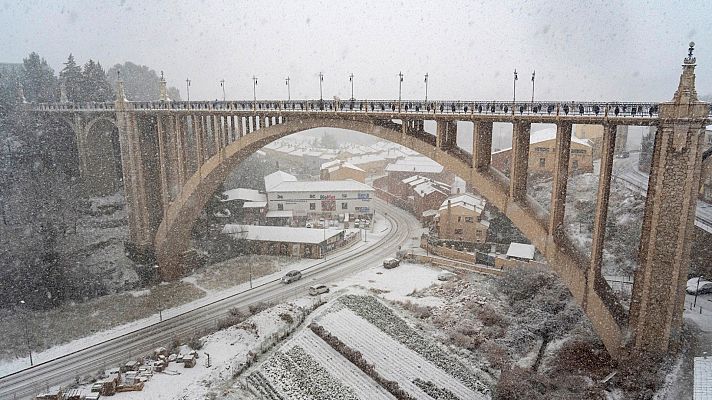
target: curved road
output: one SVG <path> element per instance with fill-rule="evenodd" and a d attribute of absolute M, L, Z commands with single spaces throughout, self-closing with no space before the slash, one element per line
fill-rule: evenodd
<path fill-rule="evenodd" d="M 639 171 L 637 167 L 639 158 L 639 152 L 631 152 L 629 158 L 617 159 L 614 160 L 613 176 L 622 181 L 632 190 L 639 192 L 642 196 L 647 196 L 649 175 Z M 712 205 L 701 200 L 697 200 L 697 207 L 696 212 L 695 225 L 709 233 L 712 233 Z"/>
<path fill-rule="evenodd" d="M 390 256 L 411 239 L 419 239 L 417 231 L 421 227 L 417 220 L 405 211 L 375 199 L 378 211 L 390 221 L 392 229 L 385 237 L 370 246 L 347 250 L 303 270 L 303 279 L 289 285 L 283 285 L 278 278 L 250 289 L 213 302 L 146 327 L 0 378 L 0 399 L 28 398 L 48 388 L 73 382 L 75 377 L 88 375 L 108 366 L 116 366 L 136 356 L 150 352 L 159 345 L 169 342 L 172 338 L 187 335 L 203 328 L 214 328 L 218 319 L 228 314 L 230 309 L 236 307 L 245 307 L 258 302 L 282 301 L 307 294 L 307 289 L 314 281 L 329 282 L 381 263 L 384 258 Z"/>

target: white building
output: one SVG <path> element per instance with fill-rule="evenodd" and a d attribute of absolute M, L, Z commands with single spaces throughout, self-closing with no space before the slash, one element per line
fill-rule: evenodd
<path fill-rule="evenodd" d="M 362 217 L 371 217 L 373 213 L 373 206 L 374 188 L 353 180 L 329 181 L 297 181 L 290 175 L 279 171 L 265 177 L 268 207 L 268 217 L 273 216 L 283 218 L 302 218 L 323 216 L 333 218 L 347 213 L 357 218 Z"/>

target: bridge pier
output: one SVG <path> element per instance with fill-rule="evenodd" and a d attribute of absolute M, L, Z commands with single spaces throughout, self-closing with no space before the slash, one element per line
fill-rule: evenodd
<path fill-rule="evenodd" d="M 492 143 L 493 122 L 475 121 L 473 125 L 473 168 L 480 172 L 488 169 L 491 163 Z"/>
<path fill-rule="evenodd" d="M 630 312 L 631 340 L 628 347 L 632 355 L 664 353 L 676 349 L 680 341 L 685 295 L 685 287 L 687 278 L 704 142 L 704 126 L 709 110 L 707 104 L 698 101 L 695 89 L 695 59 L 692 55 L 692 44 L 689 56 L 685 59 L 678 89 L 670 102 L 659 104 L 660 124 L 656 134 L 643 223 L 639 257 L 640 267 L 636 270 Z"/>
<path fill-rule="evenodd" d="M 564 235 L 563 228 L 567 191 L 569 164 L 572 127 L 571 123 L 558 121 L 557 125 L 556 138 L 556 151 L 555 166 L 551 196 L 551 200 L 549 224 L 548 230 L 550 235 L 556 237 Z"/>
<path fill-rule="evenodd" d="M 529 146 L 531 123 L 519 121 L 515 121 L 513 125 L 512 150 L 510 170 L 510 200 L 516 202 L 523 202 L 526 198 L 528 173 L 529 153 Z"/>

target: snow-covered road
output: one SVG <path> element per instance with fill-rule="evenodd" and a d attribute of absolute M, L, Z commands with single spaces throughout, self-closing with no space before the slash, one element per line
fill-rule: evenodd
<path fill-rule="evenodd" d="M 46 388 L 71 382 L 75 377 L 87 375 L 105 367 L 121 363 L 131 358 L 151 351 L 159 343 L 169 342 L 173 337 L 184 336 L 202 329 L 212 327 L 234 307 L 246 307 L 257 302 L 277 302 L 303 295 L 307 292 L 307 288 L 315 282 L 331 282 L 380 263 L 384 257 L 391 256 L 398 249 L 418 245 L 420 225 L 410 214 L 398 208 L 390 206 L 381 201 L 377 201 L 377 210 L 388 219 L 392 228 L 380 240 L 369 243 L 367 247 L 359 246 L 332 256 L 305 269 L 303 279 L 289 285 L 280 284 L 279 277 L 273 277 L 255 285 L 254 289 L 241 291 L 202 305 L 196 305 L 194 309 L 177 313 L 164 312 L 164 316 L 171 315 L 160 322 L 153 322 L 144 326 L 134 325 L 135 329 L 128 333 L 118 333 L 116 337 L 108 338 L 99 343 L 89 344 L 84 348 L 0 378 L 0 398 L 26 398 Z"/>

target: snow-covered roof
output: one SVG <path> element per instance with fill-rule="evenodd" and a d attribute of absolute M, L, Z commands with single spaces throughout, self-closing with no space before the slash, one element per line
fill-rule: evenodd
<path fill-rule="evenodd" d="M 293 216 L 293 211 L 291 210 L 271 210 L 266 213 L 265 217 L 268 218 L 292 218 Z"/>
<path fill-rule="evenodd" d="M 268 226 L 250 225 L 226 224 L 221 233 L 238 235 L 242 238 L 250 240 L 255 240 L 275 242 L 304 243 L 317 244 L 322 242 L 326 239 L 339 235 L 344 230 L 332 229 L 296 228 L 290 227 Z"/>
<path fill-rule="evenodd" d="M 347 162 L 344 162 L 339 165 L 333 166 L 329 168 L 328 169 L 329 172 L 333 172 L 338 170 L 342 168 L 346 168 L 351 169 L 362 172 L 366 172 L 364 170 L 354 165 Z"/>
<path fill-rule="evenodd" d="M 379 155 L 369 154 L 368 155 L 364 155 L 356 157 L 352 157 L 347 160 L 350 163 L 354 165 L 365 164 L 365 163 L 385 161 L 385 160 L 387 160 Z"/>
<path fill-rule="evenodd" d="M 423 211 L 422 214 L 423 217 L 429 217 L 434 216 L 438 214 L 438 211 L 436 210 L 431 209 L 429 210 Z"/>
<path fill-rule="evenodd" d="M 257 190 L 245 188 L 237 188 L 235 189 L 228 190 L 222 193 L 226 198 L 222 200 L 223 202 L 228 201 L 240 200 L 247 201 L 255 202 L 266 201 L 266 195 L 258 192 Z"/>
<path fill-rule="evenodd" d="M 350 179 L 346 180 L 322 181 L 284 181 L 275 186 L 271 187 L 267 192 L 327 192 L 350 191 L 374 191 L 372 187 L 360 182 Z"/>
<path fill-rule="evenodd" d="M 548 141 L 556 139 L 556 128 L 547 128 L 531 133 L 529 143 L 534 144 Z M 571 142 L 583 145 L 583 146 L 592 147 L 591 142 L 587 139 L 581 139 L 573 135 L 571 137 Z M 491 152 L 495 154 L 511 150 L 512 146 Z"/>
<path fill-rule="evenodd" d="M 282 171 L 277 171 L 264 177 L 265 189 L 268 191 L 273 187 L 283 182 L 290 181 L 297 181 L 296 177 L 292 175 Z"/>
<path fill-rule="evenodd" d="M 712 125 L 708 125 L 707 127 L 706 125 L 706 130 L 708 131 L 712 131 Z"/>
<path fill-rule="evenodd" d="M 341 165 L 339 164 L 343 161 L 339 160 L 335 160 L 331 161 L 324 163 L 321 164 L 320 169 L 326 169 L 330 168 L 334 166 Z"/>
<path fill-rule="evenodd" d="M 533 260 L 535 252 L 535 247 L 532 245 L 512 242 L 509 247 L 507 253 L 507 257 L 514 257 L 522 259 Z"/>
<path fill-rule="evenodd" d="M 464 193 L 450 198 L 445 200 L 441 205 L 439 209 L 443 210 L 447 209 L 448 203 L 449 201 L 451 207 L 462 207 L 467 209 L 471 211 L 475 211 L 480 215 L 483 211 L 487 201 L 479 197 L 469 193 Z"/>
<path fill-rule="evenodd" d="M 248 201 L 243 204 L 243 208 L 263 208 L 267 206 L 267 202 L 265 201 L 257 201 L 251 202 L 253 201 Z"/>
<path fill-rule="evenodd" d="M 707 356 L 705 357 L 694 357 L 694 373 L 693 396 L 694 400 L 712 400 L 712 357 Z"/>

